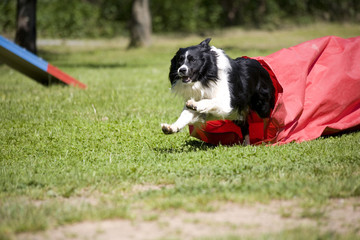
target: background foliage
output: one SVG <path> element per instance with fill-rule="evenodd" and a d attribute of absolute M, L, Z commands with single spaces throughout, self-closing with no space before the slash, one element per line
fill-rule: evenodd
<path fill-rule="evenodd" d="M 150 0 L 153 25 L 153 31 L 157 33 L 170 32 L 185 32 L 189 33 L 196 32 L 203 33 L 213 29 L 231 26 L 239 26 L 274 29 L 293 24 L 309 24 L 315 21 L 348 22 L 360 22 L 360 1 L 352 0 L 306 0 L 302 1 L 292 0 L 176 0 L 170 1 Z M 130 17 L 131 0 L 84 0 L 80 1 L 64 0 L 38 0 L 37 23 L 38 35 L 46 37 L 111 37 L 127 34 L 127 28 Z M 16 0 L 1 0 L 0 5 L 0 28 L 2 33 L 12 34 L 15 29 Z"/>

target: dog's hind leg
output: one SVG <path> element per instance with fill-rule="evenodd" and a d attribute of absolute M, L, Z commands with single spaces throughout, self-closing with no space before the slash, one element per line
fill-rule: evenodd
<path fill-rule="evenodd" d="M 243 145 L 246 146 L 250 145 L 249 129 L 249 125 L 247 121 L 246 120 L 242 121 L 238 120 L 235 120 L 234 123 L 238 126 L 240 127 L 242 135 L 243 135 Z"/>

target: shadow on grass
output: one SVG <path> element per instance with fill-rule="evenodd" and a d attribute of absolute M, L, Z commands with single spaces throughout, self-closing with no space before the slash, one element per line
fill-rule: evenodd
<path fill-rule="evenodd" d="M 61 50 L 57 49 L 62 47 L 59 46 L 55 47 L 57 48 L 51 49 L 44 49 L 42 48 L 38 49 L 37 56 L 44 58 L 50 61 L 56 60 L 62 58 L 68 58 L 72 56 L 76 56 L 81 55 L 86 57 L 87 56 L 92 56 L 96 54 L 103 53 L 101 54 L 108 53 L 114 54 L 117 50 L 118 52 L 119 48 L 115 48 L 99 49 L 98 48 L 89 50 L 87 49 L 70 49 Z"/>
<path fill-rule="evenodd" d="M 109 68 L 123 68 L 127 67 L 127 64 L 125 63 L 101 63 L 103 64 L 95 63 L 75 63 L 71 64 L 65 63 L 59 63 L 57 66 L 65 68 L 90 68 L 94 69 Z"/>
<path fill-rule="evenodd" d="M 50 63 L 54 63 L 55 62 L 56 67 L 65 68 L 88 68 L 95 69 L 106 68 L 110 69 L 117 68 L 124 68 L 129 67 L 129 64 L 128 64 L 124 62 L 103 62 L 105 61 L 100 62 L 95 60 L 92 60 L 95 62 L 89 62 L 89 59 L 87 62 L 76 60 L 78 61 L 71 60 L 69 63 L 69 59 L 71 59 L 71 55 L 76 55 L 80 53 L 74 51 L 72 52 L 60 52 L 45 50 L 39 50 L 37 55 Z M 91 56 L 97 53 L 93 50 L 90 51 L 82 51 L 81 54 Z M 102 50 L 103 53 L 107 50 Z M 136 64 L 135 68 L 136 67 L 138 67 Z M 139 66 L 139 67 L 143 67 L 144 66 Z"/>
<path fill-rule="evenodd" d="M 207 143 L 196 140 L 188 140 L 181 146 L 176 148 L 172 147 L 166 148 L 153 148 L 153 150 L 162 154 L 177 153 L 185 153 L 203 151 L 207 151 L 207 150 L 216 148 L 216 146 L 215 145 L 207 144 Z"/>
<path fill-rule="evenodd" d="M 348 129 L 337 132 L 331 134 L 325 135 L 320 136 L 325 139 L 327 138 L 334 137 L 340 137 L 344 135 L 351 134 L 355 134 L 360 133 L 360 131 L 359 126 L 355 126 L 355 127 Z"/>

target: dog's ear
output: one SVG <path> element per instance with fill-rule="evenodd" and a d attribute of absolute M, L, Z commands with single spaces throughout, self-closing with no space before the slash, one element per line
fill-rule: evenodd
<path fill-rule="evenodd" d="M 173 84 L 174 84 L 176 80 L 177 72 L 177 55 L 175 55 L 171 60 L 170 68 L 169 73 L 169 79 L 172 85 Z"/>
<path fill-rule="evenodd" d="M 209 44 L 210 40 L 211 42 L 211 38 L 208 38 L 206 39 L 199 44 L 202 48 L 208 49 L 210 47 Z"/>

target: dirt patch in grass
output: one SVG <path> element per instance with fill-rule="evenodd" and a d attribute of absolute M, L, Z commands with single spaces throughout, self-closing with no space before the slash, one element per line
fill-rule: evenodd
<path fill-rule="evenodd" d="M 280 232 L 297 228 L 307 228 L 318 229 L 322 232 L 335 232 L 339 234 L 357 234 L 360 238 L 360 198 L 354 198 L 350 199 L 340 199 L 332 200 L 324 207 L 320 209 L 307 207 L 301 207 L 294 201 L 273 201 L 268 204 L 263 204 L 241 205 L 233 203 L 222 204 L 216 212 L 198 212 L 192 213 L 181 211 L 155 212 L 150 212 L 139 209 L 135 211 L 136 215 L 135 220 L 107 220 L 95 222 L 84 222 L 48 230 L 44 232 L 36 233 L 25 233 L 17 235 L 17 239 L 97 239 L 101 240 L 122 239 L 156 239 L 167 238 L 190 239 L 207 237 L 240 236 L 254 237 L 266 234 L 276 234 Z"/>
<path fill-rule="evenodd" d="M 139 185 L 134 185 L 132 188 L 132 192 L 138 193 L 138 192 L 155 191 L 165 189 L 169 189 L 174 187 L 174 185 L 163 184 L 159 185 L 149 184 L 137 184 Z"/>
<path fill-rule="evenodd" d="M 78 206 L 82 204 L 87 204 L 95 206 L 99 203 L 99 197 L 102 194 L 84 189 L 82 189 L 82 190 L 75 194 L 70 195 L 72 196 L 65 197 L 56 193 L 52 191 L 48 191 L 47 194 L 50 198 L 49 199 L 41 200 L 31 200 L 30 203 L 36 206 L 40 206 L 48 203 L 52 201 L 52 200 L 55 201 L 60 202 L 74 206 Z"/>

